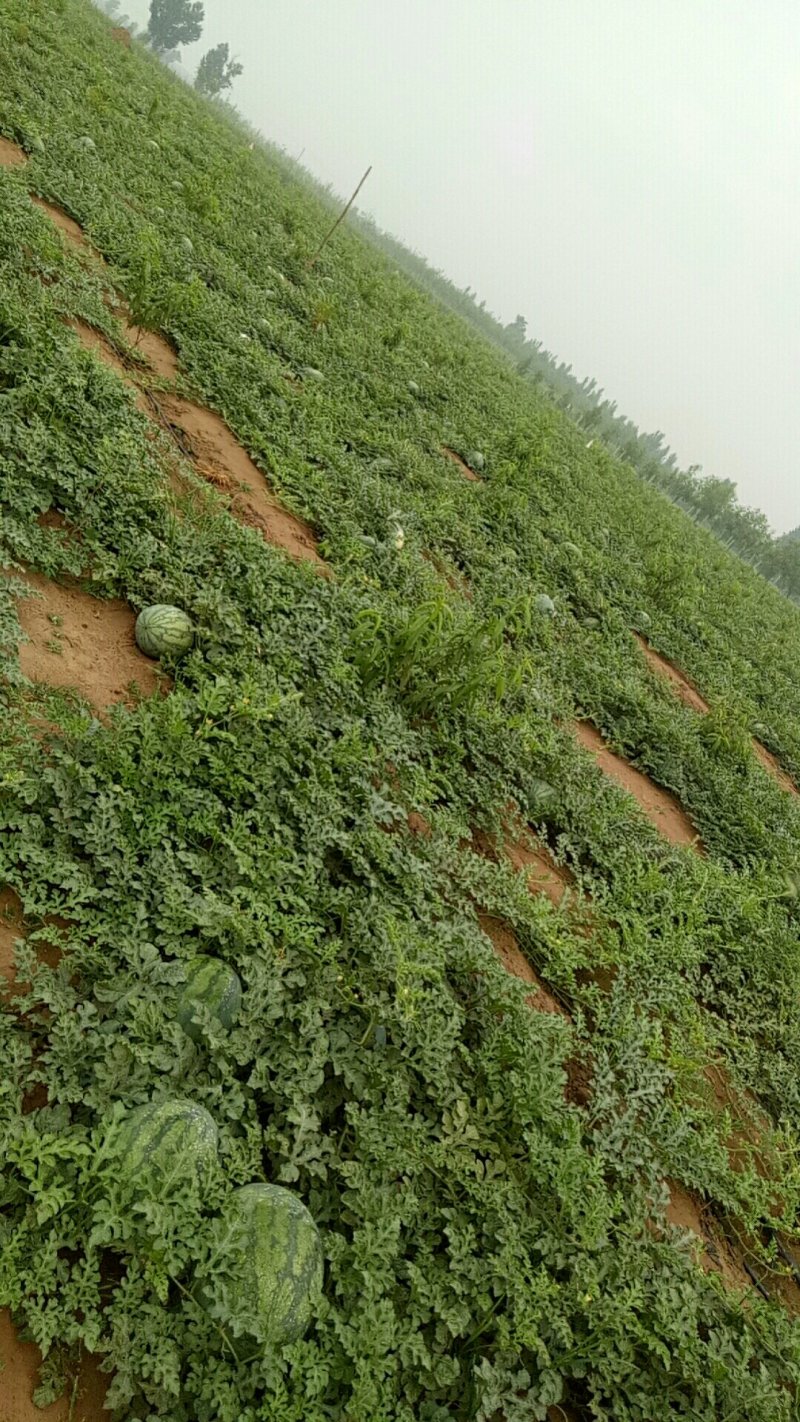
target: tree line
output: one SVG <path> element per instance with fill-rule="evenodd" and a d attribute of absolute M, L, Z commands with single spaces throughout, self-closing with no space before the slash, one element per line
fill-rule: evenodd
<path fill-rule="evenodd" d="M 662 432 L 641 432 L 635 423 L 618 411 L 616 402 L 608 398 L 594 379 L 577 380 L 571 365 L 560 361 L 538 341 L 528 337 L 526 319 L 521 314 L 504 326 L 470 287 L 461 290 L 442 273 L 377 226 L 366 214 L 358 214 L 353 220 L 370 239 L 385 250 L 391 260 L 438 301 L 461 316 L 512 359 L 520 375 L 572 416 L 590 440 L 600 440 L 612 454 L 629 464 L 643 480 L 657 487 L 697 523 L 718 537 L 726 548 L 746 561 L 800 606 L 800 528 L 776 538 L 763 512 L 739 503 L 734 480 L 703 475 L 700 465 L 681 469 Z"/>
<path fill-rule="evenodd" d="M 140 36 L 164 62 L 174 64 L 180 61 L 180 46 L 194 43 L 202 37 L 205 14 L 203 0 L 151 0 L 147 29 Z M 229 45 L 224 42 L 212 47 L 202 56 L 194 78 L 194 87 L 201 93 L 209 97 L 216 97 L 232 87 L 233 82 L 243 71 L 243 65 L 231 57 Z M 116 25 L 126 28 L 132 34 L 137 34 L 137 26 L 121 8 L 121 0 L 95 0 L 99 7 Z"/>
<path fill-rule="evenodd" d="M 351 219 L 366 237 L 381 248 L 420 287 L 463 318 L 510 357 L 521 376 L 573 417 L 590 438 L 602 441 L 612 454 L 628 463 L 643 480 L 655 486 L 698 523 L 800 605 L 800 528 L 775 538 L 762 511 L 739 503 L 734 481 L 705 475 L 698 464 L 681 470 L 661 431 L 643 432 L 617 408 L 594 379 L 577 380 L 571 365 L 560 361 L 537 340 L 528 337 L 526 318 L 520 315 L 504 326 L 470 287 L 462 290 L 421 256 L 384 231 L 366 214 L 354 212 Z M 165 61 L 172 64 L 180 59 L 178 46 L 193 43 L 201 37 L 205 17 L 203 0 L 151 0 L 148 27 L 141 38 Z M 211 98 L 221 95 L 241 73 L 242 65 L 232 58 L 225 42 L 204 53 L 194 78 L 195 89 Z M 120 10 L 120 0 L 95 0 L 108 16 L 135 33 L 136 27 Z M 238 115 L 245 128 L 261 144 L 265 139 Z"/>

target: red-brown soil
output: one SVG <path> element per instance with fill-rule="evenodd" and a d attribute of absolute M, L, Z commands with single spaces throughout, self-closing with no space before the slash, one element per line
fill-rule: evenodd
<path fill-rule="evenodd" d="M 482 482 L 478 474 L 476 474 L 456 452 L 445 446 L 440 447 L 441 454 L 458 466 L 464 478 L 472 482 Z"/>
<path fill-rule="evenodd" d="M 49 217 L 52 222 L 57 226 L 71 244 L 84 254 L 88 254 L 100 261 L 104 260 L 93 246 L 78 223 L 59 207 L 35 195 L 31 195 L 32 202 Z"/>
<path fill-rule="evenodd" d="M 296 559 L 311 561 L 321 568 L 327 567 L 317 551 L 314 535 L 305 523 L 280 505 L 270 491 L 263 475 L 220 417 L 208 409 L 176 396 L 160 396 L 157 403 L 163 418 L 176 437 L 181 447 L 192 459 L 198 472 L 230 498 L 231 512 L 242 522 L 259 529 L 266 540 L 282 548 Z"/>
<path fill-rule="evenodd" d="M 704 852 L 698 834 L 687 815 L 675 797 L 669 792 L 653 783 L 649 778 L 607 747 L 601 735 L 591 723 L 583 721 L 576 724 L 575 733 L 581 744 L 592 753 L 600 768 L 636 799 L 643 811 L 664 837 L 672 843 L 692 847 L 698 852 Z"/>
<path fill-rule="evenodd" d="M 41 595 L 23 598 L 17 606 L 22 630 L 29 640 L 21 642 L 19 652 L 21 670 L 30 680 L 65 690 L 75 690 L 100 712 L 115 702 L 131 701 L 131 684 L 143 695 L 153 694 L 166 681 L 158 666 L 139 652 L 134 639 L 135 615 L 125 602 L 98 600 L 79 588 L 62 586 L 30 571 L 24 577 L 33 592 Z"/>
<path fill-rule="evenodd" d="M 635 638 L 650 666 L 669 681 L 684 704 L 700 714 L 706 714 L 711 710 L 708 704 L 682 671 L 666 658 L 654 650 L 639 633 L 634 633 Z M 764 768 L 778 783 L 784 791 L 795 795 L 799 793 L 793 782 L 782 768 L 774 755 L 757 739 L 753 737 L 752 742 L 754 752 Z"/>
<path fill-rule="evenodd" d="M 98 1360 L 86 1354 L 79 1369 L 77 1378 L 61 1400 L 43 1409 L 35 1408 L 32 1397 L 37 1384 L 41 1355 L 35 1344 L 22 1342 L 18 1339 L 8 1312 L 2 1309 L 0 1317 L 0 1419 L 4 1422 L 108 1422 L 109 1414 L 103 1407 L 108 1381 L 98 1370 Z"/>
<path fill-rule="evenodd" d="M 0 135 L 0 167 L 11 168 L 22 166 L 27 162 L 27 156 L 22 148 Z"/>
<path fill-rule="evenodd" d="M 635 639 L 650 666 L 669 681 L 684 704 L 701 713 L 707 713 L 710 709 L 707 703 L 685 675 L 669 660 L 654 650 L 640 634 L 634 633 Z"/>
<path fill-rule="evenodd" d="M 480 912 L 477 919 L 482 930 L 491 941 L 497 955 L 505 968 L 511 975 L 532 986 L 533 990 L 525 1000 L 535 1010 L 559 1015 L 568 1019 L 569 1014 L 550 992 L 534 970 L 522 951 L 513 932 L 496 917 Z"/>

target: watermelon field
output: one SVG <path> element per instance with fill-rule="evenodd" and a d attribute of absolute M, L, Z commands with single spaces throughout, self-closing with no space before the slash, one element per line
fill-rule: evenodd
<path fill-rule="evenodd" d="M 87 0 L 3 0 L 0 16 L 0 1353 L 0 1420 L 120 1422 L 790 1422 L 800 1408 L 800 612 L 521 378 L 510 361 L 419 290 L 346 222 L 312 261 L 335 215 L 330 198 L 223 106 L 199 99 L 137 43 L 125 49 Z"/>

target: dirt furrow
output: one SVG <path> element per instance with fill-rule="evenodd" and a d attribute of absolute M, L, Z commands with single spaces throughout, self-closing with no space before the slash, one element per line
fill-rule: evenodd
<path fill-rule="evenodd" d="M 674 844 L 689 846 L 699 853 L 705 852 L 697 832 L 675 796 L 653 782 L 642 772 L 636 769 L 607 746 L 600 733 L 590 721 L 580 721 L 574 727 L 577 739 L 591 753 L 602 770 L 635 798 L 646 815 L 666 839 Z"/>
<path fill-rule="evenodd" d="M 24 637 L 19 646 L 20 669 L 29 680 L 65 691 L 75 691 L 100 712 L 117 702 L 131 702 L 137 694 L 147 697 L 169 683 L 158 665 L 139 652 L 134 636 L 135 615 L 126 602 L 99 600 L 79 588 L 60 585 L 30 571 L 23 575 L 32 593 L 18 602 L 18 616 Z"/>
<path fill-rule="evenodd" d="M 711 708 L 693 684 L 677 666 L 652 648 L 641 634 L 634 633 L 634 637 L 649 665 L 661 676 L 669 681 L 681 701 L 699 714 L 708 714 Z M 756 738 L 752 737 L 752 745 L 754 753 L 764 768 L 777 782 L 785 792 L 796 795 L 800 793 L 775 756 Z"/>

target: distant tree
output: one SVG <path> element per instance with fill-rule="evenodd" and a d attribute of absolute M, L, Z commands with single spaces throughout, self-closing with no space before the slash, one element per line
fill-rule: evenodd
<path fill-rule="evenodd" d="M 517 344 L 522 345 L 525 341 L 526 337 L 527 323 L 525 317 L 518 314 L 514 321 L 505 327 L 505 332 L 508 337 Z"/>
<path fill-rule="evenodd" d="M 151 0 L 147 39 L 158 55 L 173 50 L 180 44 L 193 42 L 201 37 L 204 18 L 204 6 L 201 0 Z"/>
<path fill-rule="evenodd" d="M 713 477 L 709 476 L 703 479 L 699 486 L 697 500 L 697 504 L 700 514 L 711 520 L 719 519 L 729 514 L 735 504 L 736 486 L 732 480 Z"/>
<path fill-rule="evenodd" d="M 243 72 L 243 67 L 238 61 L 230 59 L 229 44 L 221 43 L 206 52 L 201 59 L 193 85 L 199 92 L 208 96 L 214 96 L 231 87 L 233 80 Z"/>

